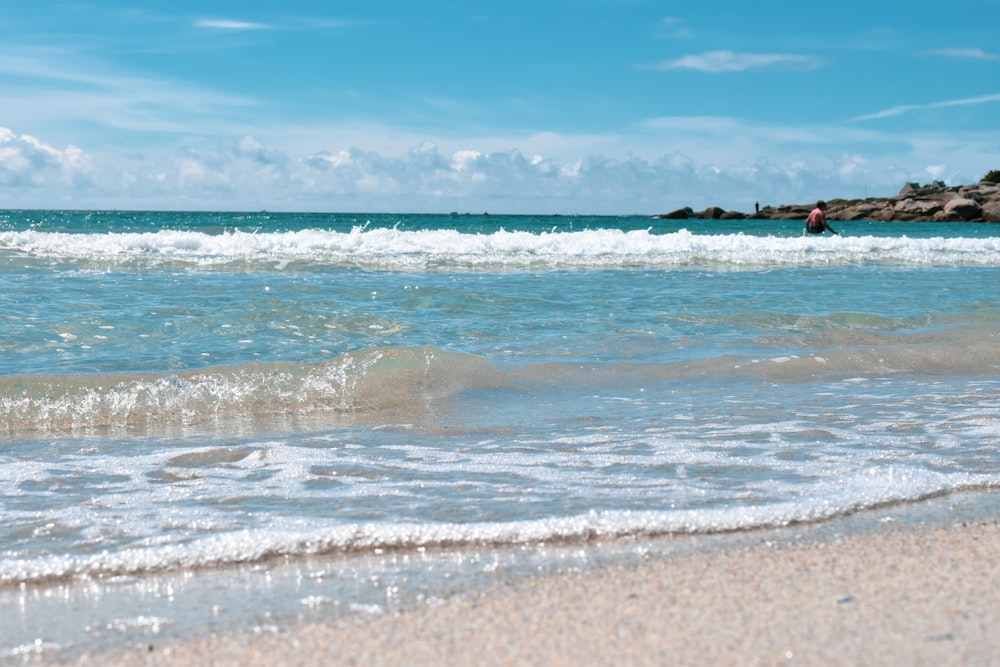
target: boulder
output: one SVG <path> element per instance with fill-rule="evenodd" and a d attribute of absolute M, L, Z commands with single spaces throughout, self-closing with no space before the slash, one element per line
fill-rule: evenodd
<path fill-rule="evenodd" d="M 923 199 L 907 198 L 903 199 L 897 199 L 891 206 L 899 219 L 909 219 L 932 218 L 935 214 L 943 209 L 943 205 L 941 201 L 936 199 Z"/>
<path fill-rule="evenodd" d="M 711 206 L 700 212 L 695 214 L 695 217 L 706 219 L 720 219 L 725 212 L 725 210 L 716 206 Z"/>
<path fill-rule="evenodd" d="M 659 219 L 689 219 L 694 217 L 694 212 L 692 208 L 688 207 L 684 207 L 665 214 L 654 216 Z"/>
<path fill-rule="evenodd" d="M 894 209 L 890 206 L 885 206 L 875 211 L 872 215 L 870 219 L 874 221 L 886 222 L 897 219 Z"/>
<path fill-rule="evenodd" d="M 973 199 L 981 203 L 991 200 L 1000 198 L 1000 185 L 984 182 L 963 186 L 958 189 L 957 196 Z"/>
<path fill-rule="evenodd" d="M 981 218 L 983 213 L 981 205 L 973 199 L 960 197 L 949 200 L 944 206 L 943 211 L 947 219 L 954 219 L 967 221 Z"/>
<path fill-rule="evenodd" d="M 799 205 L 783 205 L 776 208 L 766 210 L 770 219 L 806 219 L 813 206 Z"/>
<path fill-rule="evenodd" d="M 1000 197 L 987 201 L 982 206 L 982 217 L 985 222 L 1000 222 Z"/>
<path fill-rule="evenodd" d="M 843 220 L 847 221 L 858 220 L 872 220 L 886 208 L 884 204 L 861 203 L 851 206 L 830 210 L 828 217 L 833 220 Z"/>

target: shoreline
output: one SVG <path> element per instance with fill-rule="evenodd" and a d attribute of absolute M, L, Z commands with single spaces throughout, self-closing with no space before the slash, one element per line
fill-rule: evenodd
<path fill-rule="evenodd" d="M 463 590 L 442 598 L 431 597 L 380 615 L 356 615 L 179 640 L 151 640 L 149 644 L 83 655 L 67 665 L 326 665 L 536 664 L 541 665 L 784 664 L 833 665 L 837 664 L 1000 665 L 1000 597 L 1000 523 L 995 514 L 974 519 L 876 525 L 841 532 L 829 526 L 802 534 L 790 529 L 717 542 L 705 547 L 652 554 L 633 561 L 498 580 L 484 588 Z"/>

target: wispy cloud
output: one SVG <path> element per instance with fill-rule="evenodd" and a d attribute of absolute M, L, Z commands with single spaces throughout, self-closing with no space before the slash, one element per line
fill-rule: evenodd
<path fill-rule="evenodd" d="M 666 17 L 660 20 L 659 29 L 659 33 L 661 37 L 669 39 L 685 39 L 690 38 L 693 34 L 691 29 L 685 25 L 685 20 L 674 17 Z"/>
<path fill-rule="evenodd" d="M 240 111 L 258 106 L 259 102 L 249 97 L 215 91 L 168 78 L 144 76 L 122 70 L 103 61 L 74 51 L 55 49 L 25 49 L 16 55 L 0 54 L 0 80 L 9 96 L 4 108 L 4 121 L 15 125 L 37 123 L 40 119 L 90 123 L 100 127 L 152 132 L 191 132 L 193 127 L 206 127 L 221 115 L 231 121 Z"/>
<path fill-rule="evenodd" d="M 1000 94 L 988 94 L 981 96 L 936 102 L 927 104 L 900 105 L 876 112 L 871 114 L 867 114 L 853 118 L 852 121 L 867 121 L 900 116 L 915 111 L 977 105 L 1000 102 Z"/>
<path fill-rule="evenodd" d="M 245 31 L 252 30 L 267 30 L 274 29 L 275 26 L 268 24 L 227 19 L 203 19 L 195 21 L 195 26 L 201 28 L 223 30 Z"/>
<path fill-rule="evenodd" d="M 214 19 L 201 19 L 194 21 L 193 25 L 197 28 L 207 30 L 239 32 L 278 30 L 320 30 L 339 29 L 369 25 L 369 23 L 361 21 L 347 21 L 335 19 L 319 18 L 302 18 L 280 23 L 265 23 L 239 20 L 235 19 L 216 18 Z"/>
<path fill-rule="evenodd" d="M 712 73 L 735 72 L 772 67 L 782 67 L 809 70 L 822 66 L 822 61 L 815 57 L 793 54 L 765 53 L 743 53 L 726 50 L 721 50 L 685 56 L 679 58 L 642 66 L 648 69 L 663 70 L 686 69 Z"/>
<path fill-rule="evenodd" d="M 1000 61 L 1000 54 L 990 53 L 978 48 L 952 48 L 948 49 L 940 49 L 927 51 L 925 55 L 953 58 L 992 61 Z"/>

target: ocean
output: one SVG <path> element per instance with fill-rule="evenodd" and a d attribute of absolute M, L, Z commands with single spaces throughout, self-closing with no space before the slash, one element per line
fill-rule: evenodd
<path fill-rule="evenodd" d="M 283 624 L 342 613 L 381 614 L 403 604 L 432 604 L 447 592 L 515 573 L 573 568 L 706 534 L 748 534 L 789 526 L 829 525 L 855 515 L 919 514 L 936 502 L 995 503 L 1000 473 L 1000 228 L 989 224 L 834 222 L 842 236 L 803 236 L 801 221 L 656 220 L 645 217 L 29 211 L 0 211 L 0 606 L 0 660 L 57 659 L 95 648 L 229 630 L 279 631 Z"/>

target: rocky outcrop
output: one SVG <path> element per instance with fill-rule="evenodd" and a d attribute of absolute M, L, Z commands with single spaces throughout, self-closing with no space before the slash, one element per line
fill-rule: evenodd
<path fill-rule="evenodd" d="M 828 199 L 827 218 L 832 220 L 919 221 L 943 222 L 952 221 L 981 222 L 1000 222 L 1000 184 L 985 182 L 960 186 L 948 186 L 941 182 L 924 185 L 908 182 L 895 197 L 856 200 Z M 664 219 L 688 219 L 692 218 L 711 219 L 806 219 L 814 203 L 762 207 L 753 213 L 729 211 L 714 206 L 698 212 L 688 207 L 654 217 Z"/>

